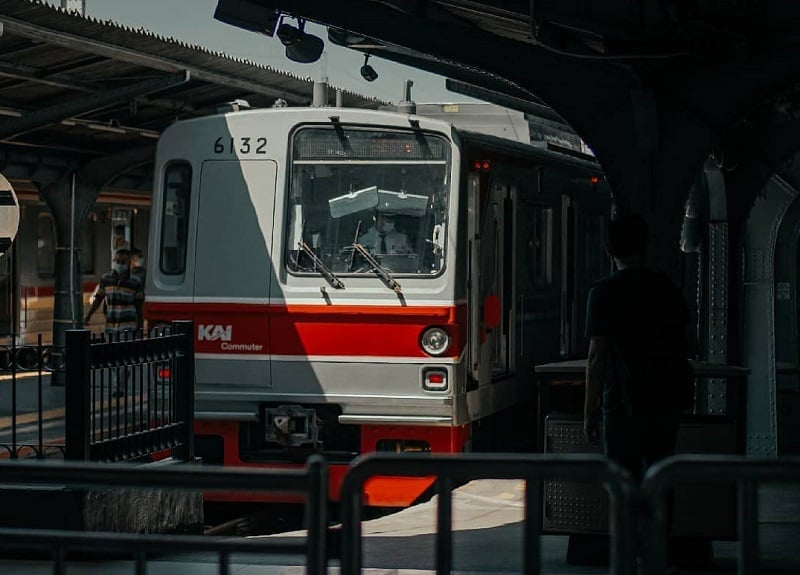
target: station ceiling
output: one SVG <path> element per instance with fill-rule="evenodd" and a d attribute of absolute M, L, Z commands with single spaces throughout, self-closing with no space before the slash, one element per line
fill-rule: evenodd
<path fill-rule="evenodd" d="M 71 13 L 42 2 L 23 0 L 0 0 L 0 153 L 4 172 L 12 172 L 10 177 L 24 180 L 24 162 L 38 163 L 39 173 L 42 163 L 83 162 L 140 146 L 154 145 L 161 131 L 174 121 L 212 113 L 220 106 L 235 100 L 246 100 L 252 107 L 268 107 L 281 98 L 291 106 L 310 105 L 313 89 L 312 80 L 140 30 Z M 386 103 L 348 91 L 342 91 L 344 106 L 374 108 Z M 328 94 L 333 100 L 336 88 L 332 86 Z"/>
<path fill-rule="evenodd" d="M 711 150 L 722 150 L 726 158 L 754 156 L 772 169 L 797 151 L 797 124 L 800 117 L 800 51 L 800 3 L 788 0 L 437 0 L 218 0 L 216 16 L 248 29 L 268 33 L 278 14 L 321 22 L 329 27 L 328 41 L 385 57 L 524 101 L 547 104 L 582 136 L 597 155 L 618 198 L 634 198 L 647 210 L 673 196 L 675 214 Z"/>

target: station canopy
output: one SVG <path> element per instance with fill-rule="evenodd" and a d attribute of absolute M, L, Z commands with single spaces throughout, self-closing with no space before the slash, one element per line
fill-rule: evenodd
<path fill-rule="evenodd" d="M 20 180 L 25 162 L 85 161 L 155 142 L 162 130 L 175 121 L 215 113 L 222 105 L 242 99 L 252 107 L 271 107 L 280 98 L 290 106 L 310 105 L 313 91 L 313 80 L 162 36 L 87 17 L 42 2 L 23 0 L 3 0 L 0 4 L 0 157 L 11 177 Z M 376 109 L 386 103 L 348 91 L 342 91 L 343 106 Z M 336 87 L 330 85 L 329 94 L 333 104 Z"/>

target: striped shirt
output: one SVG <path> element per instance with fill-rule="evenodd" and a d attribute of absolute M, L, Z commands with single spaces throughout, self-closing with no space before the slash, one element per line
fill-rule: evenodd
<path fill-rule="evenodd" d="M 143 288 L 140 278 L 126 273 L 122 275 L 112 271 L 102 275 L 98 288 L 97 295 L 105 298 L 106 308 L 106 332 L 117 334 L 125 331 L 136 330 L 138 326 L 137 313 L 137 302 L 141 302 L 144 298 Z"/>

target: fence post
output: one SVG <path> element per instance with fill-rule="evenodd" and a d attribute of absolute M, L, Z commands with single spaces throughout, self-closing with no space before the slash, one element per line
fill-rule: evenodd
<path fill-rule="evenodd" d="M 66 330 L 65 361 L 65 459 L 85 461 L 89 459 L 91 415 L 90 402 L 91 377 L 90 330 Z"/>
<path fill-rule="evenodd" d="M 172 335 L 179 335 L 176 356 L 177 378 L 174 383 L 176 387 L 175 392 L 175 414 L 182 424 L 183 436 L 180 446 L 173 450 L 173 456 L 184 461 L 192 461 L 194 457 L 194 393 L 195 389 L 194 366 L 194 332 L 192 320 L 172 321 Z"/>
<path fill-rule="evenodd" d="M 327 535 L 328 523 L 327 519 L 328 489 L 328 482 L 327 463 L 321 455 L 312 455 L 307 461 L 306 467 L 309 477 L 308 498 L 306 504 L 306 519 L 308 538 L 308 546 L 306 571 L 308 575 L 325 575 L 327 571 Z"/>

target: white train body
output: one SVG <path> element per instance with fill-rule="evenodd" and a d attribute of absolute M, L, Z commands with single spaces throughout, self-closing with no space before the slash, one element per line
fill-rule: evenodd
<path fill-rule="evenodd" d="M 196 404 L 198 449 L 206 459 L 226 464 L 270 464 L 302 461 L 311 450 L 326 453 L 332 462 L 345 464 L 359 453 L 377 450 L 455 452 L 477 447 L 486 437 L 502 446 L 536 432 L 534 362 L 554 360 L 577 351 L 581 294 L 570 292 L 577 276 L 602 275 L 608 269 L 600 246 L 609 204 L 595 163 L 550 151 L 460 132 L 445 122 L 395 113 L 331 108 L 286 109 L 237 112 L 177 123 L 163 134 L 158 147 L 149 244 L 146 313 L 150 326 L 175 319 L 194 319 L 196 332 Z M 407 490 L 393 486 L 371 492 L 371 503 L 406 504 L 418 494 L 420 486 Z M 375 218 L 389 214 L 396 229 L 383 236 L 372 231 Z M 571 223 L 587 221 L 598 243 Z M 570 256 L 581 269 L 577 274 L 563 272 Z"/>

